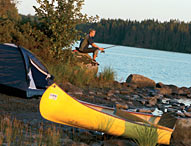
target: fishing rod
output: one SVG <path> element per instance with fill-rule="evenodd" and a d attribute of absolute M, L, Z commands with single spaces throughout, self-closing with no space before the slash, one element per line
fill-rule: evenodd
<path fill-rule="evenodd" d="M 103 49 L 113 48 L 111 47 L 116 47 L 118 45 L 113 45 L 111 46 L 106 47 Z M 105 51 L 101 51 L 101 53 L 105 53 Z"/>
<path fill-rule="evenodd" d="M 103 49 L 113 48 L 111 47 L 116 47 L 118 45 L 113 45 L 111 46 L 106 47 Z"/>

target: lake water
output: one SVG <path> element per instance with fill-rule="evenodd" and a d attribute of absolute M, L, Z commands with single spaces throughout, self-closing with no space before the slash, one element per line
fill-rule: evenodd
<path fill-rule="evenodd" d="M 127 77 L 131 74 L 139 74 L 147 77 L 153 80 L 157 83 L 157 82 L 161 82 L 165 84 L 172 84 L 181 87 L 185 86 L 186 87 L 191 87 L 191 54 L 179 53 L 163 51 L 159 51 L 147 49 L 138 48 L 123 46 L 116 46 L 116 47 L 105 49 L 105 53 L 100 53 L 98 54 L 98 58 L 96 60 L 100 63 L 99 70 L 100 71 L 101 71 L 106 67 L 111 67 L 114 71 L 116 74 L 116 80 L 120 82 L 121 82 L 125 81 Z M 95 43 L 97 44 L 101 47 L 107 47 L 112 45 L 106 44 Z M 74 45 L 77 46 L 79 45 Z"/>

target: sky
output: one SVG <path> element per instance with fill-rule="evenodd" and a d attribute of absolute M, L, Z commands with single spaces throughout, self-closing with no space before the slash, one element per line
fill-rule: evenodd
<path fill-rule="evenodd" d="M 181 21 L 190 22 L 191 22 L 191 0 L 85 0 L 85 2 L 81 12 L 88 15 L 89 16 L 94 16 L 98 15 L 101 18 L 109 19 L 107 18 L 114 19 L 135 20 L 140 21 L 150 19 L 158 20 L 162 22 L 166 21 L 170 21 L 172 19 L 177 19 Z M 17 6 L 18 9 L 20 14 L 24 14 L 26 15 L 30 14 L 34 16 L 35 12 L 32 6 L 38 6 L 36 0 L 17 0 L 20 2 Z"/>

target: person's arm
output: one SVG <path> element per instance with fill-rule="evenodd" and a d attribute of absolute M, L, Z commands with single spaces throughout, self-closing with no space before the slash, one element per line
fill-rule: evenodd
<path fill-rule="evenodd" d="M 90 44 L 94 47 L 98 48 L 99 50 L 104 51 L 104 48 L 101 48 L 94 43 Z"/>

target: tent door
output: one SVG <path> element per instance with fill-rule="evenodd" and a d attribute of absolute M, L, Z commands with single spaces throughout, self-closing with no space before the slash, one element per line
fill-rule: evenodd
<path fill-rule="evenodd" d="M 31 69 L 30 67 L 28 75 L 30 79 L 30 81 L 29 88 L 32 89 L 37 89 L 34 82 L 32 75 Z"/>

